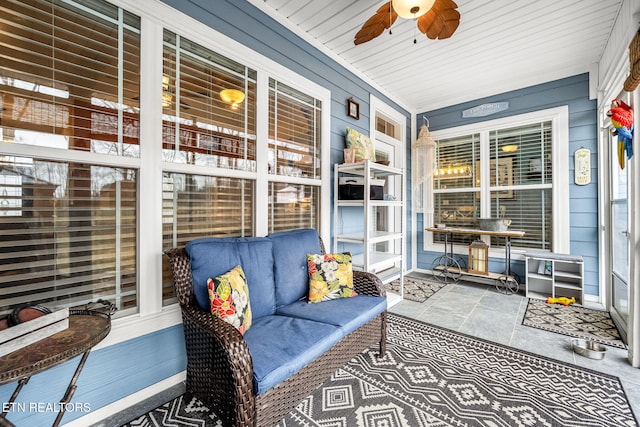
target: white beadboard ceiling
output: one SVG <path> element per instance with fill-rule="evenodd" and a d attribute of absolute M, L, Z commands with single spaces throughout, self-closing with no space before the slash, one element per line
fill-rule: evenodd
<path fill-rule="evenodd" d="M 357 46 L 353 44 L 354 35 L 386 0 L 248 0 L 253 4 L 345 65 L 411 112 L 423 112 L 590 71 L 599 62 L 623 0 L 455 0 L 461 15 L 460 25 L 451 38 L 444 40 L 431 40 L 418 31 L 414 21 L 399 18 L 391 28 L 392 34 L 384 33 L 375 39 Z"/>

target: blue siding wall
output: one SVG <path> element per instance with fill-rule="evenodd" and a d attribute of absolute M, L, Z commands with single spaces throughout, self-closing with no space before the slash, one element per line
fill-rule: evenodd
<path fill-rule="evenodd" d="M 599 295 L 598 218 L 598 172 L 597 167 L 598 151 L 597 106 L 595 100 L 589 100 L 589 88 L 588 73 L 576 76 L 497 95 L 433 111 L 417 114 L 420 120 L 424 114 L 428 119 L 431 131 L 450 128 L 566 105 L 569 109 L 569 160 L 566 166 L 570 171 L 570 249 L 572 254 L 583 256 L 585 271 L 585 295 Z M 592 183 L 585 186 L 576 186 L 573 181 L 574 166 L 573 153 L 581 147 L 591 149 Z M 490 116 L 475 118 L 462 118 L 462 111 L 481 104 L 508 101 L 510 109 Z M 430 270 L 432 261 L 439 253 L 423 251 L 423 233 L 418 231 L 418 243 L 417 268 Z M 513 262 L 514 271 L 524 280 L 524 262 Z M 503 262 L 494 258 L 490 264 L 490 271 L 503 271 Z M 417 217 L 417 230 L 424 230 L 422 214 Z"/>
<path fill-rule="evenodd" d="M 216 0 L 166 0 L 165 3 L 207 25 L 331 91 L 331 164 L 343 162 L 344 135 L 347 126 L 369 134 L 369 100 L 371 93 L 408 117 L 406 135 L 410 135 L 409 113 L 343 67 L 279 24 L 246 1 Z M 90 356 L 80 378 L 73 402 L 87 403 L 93 411 L 97 409 L 178 373 L 186 368 L 182 330 L 181 326 L 170 328 L 93 352 Z M 21 392 L 19 401 L 27 404 L 33 402 L 55 403 L 59 401 L 78 361 L 74 360 L 35 376 Z M 55 415 L 50 412 L 12 412 L 7 417 L 18 426 L 51 425 Z M 360 119 L 356 120 L 346 116 L 346 100 L 352 96 L 360 105 Z M 0 386 L 0 401 L 7 402 L 16 384 Z M 66 414 L 62 422 L 66 422 L 86 414 L 80 412 Z M 332 207 L 323 207 L 323 212 L 330 212 Z"/>

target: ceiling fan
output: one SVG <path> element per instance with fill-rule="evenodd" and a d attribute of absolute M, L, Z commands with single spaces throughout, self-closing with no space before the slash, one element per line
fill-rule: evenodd
<path fill-rule="evenodd" d="M 383 33 L 385 29 L 390 28 L 399 16 L 403 18 L 416 20 L 418 29 L 430 39 L 445 39 L 450 37 L 457 29 L 460 19 L 460 13 L 456 10 L 458 6 L 453 0 L 392 0 L 385 4 L 377 10 L 376 14 L 367 20 L 355 36 L 354 43 L 356 45 L 369 41 Z"/>

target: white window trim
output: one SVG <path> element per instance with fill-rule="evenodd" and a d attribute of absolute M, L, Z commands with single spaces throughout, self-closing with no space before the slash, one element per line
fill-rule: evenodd
<path fill-rule="evenodd" d="M 551 121 L 552 125 L 552 138 L 553 210 L 552 218 L 553 222 L 552 251 L 559 253 L 570 253 L 570 214 L 569 185 L 569 111 L 567 105 L 553 108 L 472 124 L 431 132 L 432 137 L 436 140 L 458 137 L 475 133 L 480 133 L 481 142 L 488 137 L 483 135 L 493 130 L 510 127 L 522 126 L 538 122 Z M 434 244 L 433 239 L 433 233 L 423 231 L 424 235 L 423 250 L 435 252 L 444 252 L 443 244 Z M 499 247 L 490 251 L 491 257 L 500 257 L 504 256 L 504 250 Z M 517 247 L 513 247 L 512 252 L 513 259 L 524 259 Z M 466 252 L 466 248 L 454 245 L 454 250 L 458 249 L 461 254 Z"/>
<path fill-rule="evenodd" d="M 330 197 L 331 91 L 300 75 L 204 24 L 158 1 L 111 0 L 109 2 L 141 17 L 141 44 L 140 75 L 145 76 L 141 79 L 140 158 L 131 158 L 42 147 L 27 146 L 0 142 L 0 150 L 10 155 L 33 156 L 50 160 L 88 162 L 116 167 L 133 168 L 140 171 L 138 195 L 138 313 L 113 320 L 112 332 L 99 344 L 98 348 L 106 347 L 164 329 L 181 323 L 181 315 L 177 303 L 162 307 L 162 290 L 158 285 L 162 280 L 162 193 L 161 177 L 163 170 L 180 169 L 179 166 L 163 163 L 161 153 L 157 147 L 158 135 L 162 135 L 162 117 L 160 91 L 155 89 L 161 87 L 162 75 L 162 35 L 165 28 L 256 70 L 258 84 L 263 83 L 258 90 L 256 128 L 259 134 L 257 144 L 266 146 L 268 123 L 268 76 L 319 99 L 322 103 L 321 144 L 321 202 L 325 212 L 331 201 Z M 320 233 L 325 242 L 330 242 L 330 215 L 325 214 L 321 216 Z M 266 212 L 256 211 L 256 235 L 267 234 L 266 222 L 261 222 L 260 218 L 267 217 Z M 264 170 L 257 170 L 258 175 L 266 172 L 266 147 L 263 153 Z M 191 168 L 188 173 L 195 173 Z"/>

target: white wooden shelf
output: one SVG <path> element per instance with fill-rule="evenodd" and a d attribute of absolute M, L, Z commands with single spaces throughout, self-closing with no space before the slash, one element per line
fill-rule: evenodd
<path fill-rule="evenodd" d="M 348 164 L 336 164 L 334 168 L 334 252 L 340 252 L 345 247 L 353 248 L 353 268 L 377 274 L 384 284 L 399 279 L 401 284 L 399 296 L 401 300 L 403 292 L 402 281 L 405 244 L 404 225 L 404 205 L 401 197 L 404 193 L 404 173 L 402 169 L 375 163 L 367 160 L 363 162 Z M 358 176 L 363 184 L 362 200 L 350 200 L 340 199 L 340 179 Z M 380 180 L 384 180 L 383 197 L 390 200 L 372 200 L 370 189 L 374 179 L 377 186 Z M 378 217 L 384 218 L 384 222 L 378 222 Z"/>
<path fill-rule="evenodd" d="M 530 253 L 525 253 L 526 287 L 526 296 L 531 298 L 544 299 L 551 297 L 555 298 L 562 297 L 575 297 L 577 304 L 583 304 L 584 298 L 584 265 L 582 257 L 562 254 L 546 253 Z M 544 274 L 546 269 L 549 274 Z"/>

